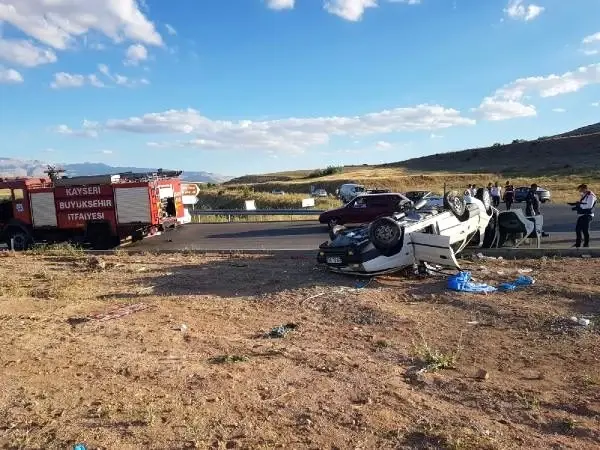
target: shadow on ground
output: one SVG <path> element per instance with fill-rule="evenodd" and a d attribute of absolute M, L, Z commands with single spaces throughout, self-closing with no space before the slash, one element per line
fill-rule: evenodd
<path fill-rule="evenodd" d="M 217 258 L 198 265 L 169 266 L 164 273 L 150 274 L 135 280 L 135 284 L 144 286 L 138 291 L 142 294 L 173 296 L 217 296 L 226 298 L 275 294 L 298 289 L 320 287 L 326 288 L 355 287 L 357 278 L 334 274 L 317 265 L 312 257 L 297 256 L 287 257 L 276 256 L 255 258 L 245 257 Z M 112 297 L 130 297 L 136 293 L 128 289 L 122 294 L 112 294 Z"/>

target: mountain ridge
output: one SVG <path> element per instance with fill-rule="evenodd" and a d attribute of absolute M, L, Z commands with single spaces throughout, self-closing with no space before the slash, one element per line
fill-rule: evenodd
<path fill-rule="evenodd" d="M 146 172 L 158 170 L 155 168 L 148 168 L 117 166 L 113 166 L 102 163 L 84 162 L 85 163 L 58 164 L 58 167 L 64 169 L 67 176 L 79 176 L 100 175 L 113 173 L 134 172 Z M 13 158 L 0 157 L 0 176 L 9 177 L 44 176 L 44 171 L 47 169 L 48 163 L 40 160 L 24 160 Z M 201 171 L 184 171 L 181 178 L 188 181 L 211 183 L 221 183 L 228 180 L 231 177 L 213 173 Z"/>

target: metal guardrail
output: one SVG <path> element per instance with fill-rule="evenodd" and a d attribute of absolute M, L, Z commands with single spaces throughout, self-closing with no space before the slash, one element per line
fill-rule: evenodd
<path fill-rule="evenodd" d="M 326 211 L 322 210 L 302 209 L 290 209 L 286 210 L 280 209 L 275 210 L 271 209 L 266 210 L 190 210 L 190 216 L 212 216 L 216 215 L 225 216 L 254 216 L 273 215 L 292 216 L 296 215 L 301 216 L 312 216 L 319 215 Z"/>

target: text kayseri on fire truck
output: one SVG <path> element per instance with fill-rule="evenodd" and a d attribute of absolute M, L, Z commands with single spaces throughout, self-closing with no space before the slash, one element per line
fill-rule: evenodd
<path fill-rule="evenodd" d="M 67 196 L 75 196 L 96 195 L 101 194 L 101 186 L 87 186 L 85 187 L 80 187 L 66 188 L 65 192 Z"/>

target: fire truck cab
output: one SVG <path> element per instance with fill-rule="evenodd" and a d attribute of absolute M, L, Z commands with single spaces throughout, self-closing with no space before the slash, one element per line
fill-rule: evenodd
<path fill-rule="evenodd" d="M 159 170 L 151 173 L 126 173 L 111 175 L 72 177 L 58 177 L 56 171 L 50 169 L 48 178 L 0 178 L 0 241 L 17 250 L 26 250 L 37 242 L 53 242 L 70 241 L 91 246 L 96 249 L 107 249 L 117 246 L 124 239 L 131 237 L 134 241 L 184 223 L 186 219 L 182 198 L 181 172 Z"/>

